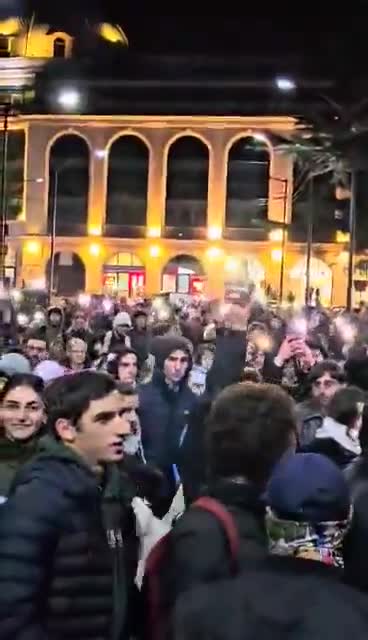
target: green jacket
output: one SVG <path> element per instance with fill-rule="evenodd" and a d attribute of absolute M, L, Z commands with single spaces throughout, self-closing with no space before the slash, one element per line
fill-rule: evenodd
<path fill-rule="evenodd" d="M 0 438 L 0 498 L 5 498 L 7 497 L 12 483 L 19 469 L 35 455 L 38 449 L 39 443 L 39 437 L 37 436 L 26 442 L 12 441 L 4 437 Z"/>

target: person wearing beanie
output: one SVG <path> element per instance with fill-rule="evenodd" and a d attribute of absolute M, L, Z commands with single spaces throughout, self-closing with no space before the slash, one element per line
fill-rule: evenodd
<path fill-rule="evenodd" d="M 3 355 L 0 359 L 0 372 L 5 376 L 11 376 L 15 374 L 27 374 L 31 373 L 31 365 L 29 361 L 26 357 L 21 354 L 17 353 L 8 353 Z"/>
<path fill-rule="evenodd" d="M 125 311 L 121 311 L 114 317 L 112 330 L 106 333 L 106 335 L 103 347 L 103 353 L 107 354 L 120 348 L 124 347 L 131 348 L 131 341 L 128 334 L 132 328 L 132 322 L 129 314 Z"/>
<path fill-rule="evenodd" d="M 267 496 L 268 509 L 266 520 L 270 543 L 271 552 L 278 554 L 318 561 L 338 567 L 343 567 L 342 544 L 351 522 L 352 512 L 349 486 L 342 472 L 334 462 L 322 455 L 310 453 L 289 455 L 285 456 L 275 469 L 268 485 Z"/>
<path fill-rule="evenodd" d="M 162 472 L 165 479 L 163 486 L 161 503 L 157 507 L 156 515 L 162 516 L 166 514 L 176 493 L 180 480 L 180 471 L 178 467 L 180 456 L 180 450 L 185 437 L 189 418 L 197 403 L 197 398 L 188 385 L 188 378 L 192 364 L 192 350 L 189 341 L 182 337 L 170 336 L 158 336 L 152 340 L 151 351 L 155 359 L 155 366 L 152 381 L 139 388 L 140 409 L 139 413 L 141 422 L 143 447 L 147 462 L 156 465 Z"/>

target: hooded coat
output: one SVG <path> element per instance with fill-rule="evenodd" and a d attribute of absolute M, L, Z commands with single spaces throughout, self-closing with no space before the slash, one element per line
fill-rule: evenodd
<path fill-rule="evenodd" d="M 139 390 L 140 406 L 139 413 L 142 432 L 142 442 L 147 462 L 154 464 L 162 471 L 166 479 L 166 484 L 163 490 L 167 498 L 165 506 L 169 507 L 172 499 L 176 492 L 176 482 L 174 466 L 178 464 L 180 457 L 179 453 L 184 440 L 190 415 L 197 404 L 198 400 L 194 393 L 188 387 L 187 380 L 191 365 L 191 354 L 188 341 L 182 338 L 166 337 L 160 337 L 153 341 L 155 360 L 155 368 L 151 382 L 141 386 Z M 165 360 L 171 353 L 179 349 L 185 351 L 189 355 L 190 363 L 186 374 L 174 390 L 166 383 L 163 369 Z"/>

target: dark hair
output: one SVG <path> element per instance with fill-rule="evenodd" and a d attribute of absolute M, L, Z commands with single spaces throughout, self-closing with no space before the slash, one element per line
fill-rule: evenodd
<path fill-rule="evenodd" d="M 251 383 L 261 383 L 262 381 L 262 376 L 259 371 L 252 367 L 246 367 L 243 371 L 240 378 L 240 382 L 246 383 L 250 382 Z"/>
<path fill-rule="evenodd" d="M 129 397 L 138 395 L 138 389 L 130 384 L 120 383 L 118 381 L 117 385 L 117 389 L 121 395 Z"/>
<path fill-rule="evenodd" d="M 8 393 L 14 389 L 21 386 L 26 387 L 32 388 L 34 392 L 41 396 L 44 391 L 44 382 L 40 377 L 33 374 L 15 374 L 9 377 L 8 377 L 4 385 L 1 389 L 0 394 L 0 403 L 4 400 Z"/>
<path fill-rule="evenodd" d="M 47 338 L 46 331 L 41 328 L 38 329 L 32 329 L 28 330 L 25 336 L 24 341 L 25 345 L 29 340 L 37 340 L 45 342 L 48 347 L 48 342 Z"/>
<path fill-rule="evenodd" d="M 151 329 L 153 337 L 166 335 L 170 330 L 172 325 L 168 322 L 160 322 L 153 324 Z"/>
<path fill-rule="evenodd" d="M 70 421 L 76 427 L 83 414 L 87 411 L 92 401 L 102 399 L 117 389 L 115 381 L 109 376 L 103 373 L 88 371 L 77 373 L 64 376 L 54 381 L 46 388 L 45 395 L 45 402 L 48 419 L 47 424 L 49 431 L 55 435 L 55 424 L 60 418 L 64 418 Z"/>
<path fill-rule="evenodd" d="M 194 364 L 201 365 L 202 363 L 203 356 L 204 356 L 206 352 L 210 352 L 214 357 L 215 353 L 215 348 L 212 344 L 206 343 L 201 343 L 195 351 L 194 354 Z"/>
<path fill-rule="evenodd" d="M 308 382 L 310 386 L 314 383 L 325 374 L 329 373 L 332 378 L 342 384 L 342 383 L 346 382 L 346 375 L 344 371 L 336 361 L 332 360 L 326 360 L 313 366 L 308 376 Z"/>
<path fill-rule="evenodd" d="M 139 357 L 137 352 L 131 348 L 127 347 L 121 347 L 123 348 L 117 349 L 113 352 L 114 358 L 110 360 L 108 360 L 106 368 L 107 372 L 116 379 L 118 378 L 118 374 L 119 364 L 122 358 L 123 357 L 130 354 L 136 356 L 137 362 L 138 374 L 139 372 L 139 368 L 140 364 Z"/>
<path fill-rule="evenodd" d="M 357 387 L 352 386 L 348 386 L 337 391 L 330 400 L 327 409 L 327 415 L 345 426 L 350 427 L 353 421 L 358 417 L 360 413 L 357 407 L 358 403 L 363 403 L 365 398 L 363 391 Z"/>
<path fill-rule="evenodd" d="M 265 485 L 275 464 L 292 444 L 292 436 L 296 434 L 296 420 L 293 400 L 278 386 L 267 384 L 238 383 L 224 389 L 213 403 L 209 418 L 207 439 L 210 475 L 220 477 L 242 476 L 259 485 Z"/>

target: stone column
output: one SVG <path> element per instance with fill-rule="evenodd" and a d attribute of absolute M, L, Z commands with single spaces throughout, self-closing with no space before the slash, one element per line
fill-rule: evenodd
<path fill-rule="evenodd" d="M 225 285 L 224 260 L 225 255 L 222 249 L 218 249 L 218 254 L 214 255 L 206 251 L 200 259 L 204 267 L 207 278 L 206 294 L 209 298 L 218 299 L 224 299 Z"/>
<path fill-rule="evenodd" d="M 209 182 L 208 203 L 207 226 L 209 238 L 215 240 L 221 237 L 225 226 L 226 216 L 226 182 L 227 170 L 226 165 L 225 142 L 223 130 L 220 130 L 215 132 L 211 138 L 211 148 L 209 163 Z"/>
<path fill-rule="evenodd" d="M 147 250 L 147 257 L 145 265 L 145 292 L 147 296 L 157 294 L 161 291 L 162 285 L 162 271 L 166 263 L 166 259 L 164 254 L 157 257 L 150 257 Z"/>
<path fill-rule="evenodd" d="M 161 231 L 165 224 L 166 177 L 164 166 L 164 154 L 165 132 L 158 130 L 150 132 L 151 151 L 149 162 L 148 184 L 147 203 L 147 235 L 157 238 L 161 236 Z"/>
<path fill-rule="evenodd" d="M 47 157 L 47 149 L 50 136 L 50 132 L 48 128 L 35 123 L 30 123 L 26 132 L 25 168 L 24 173 L 24 218 L 26 222 L 26 230 L 27 234 L 36 235 L 45 235 L 47 231 L 48 172 Z"/>
<path fill-rule="evenodd" d="M 101 247 L 101 252 L 98 256 L 90 253 L 90 244 L 82 247 L 78 253 L 85 266 L 85 276 L 86 274 L 85 291 L 88 293 L 101 293 L 102 289 L 102 274 L 105 255 L 103 250 Z"/>
<path fill-rule="evenodd" d="M 103 228 L 106 220 L 108 167 L 109 158 L 107 150 L 107 146 L 109 135 L 104 129 L 91 129 L 89 132 L 89 138 L 91 142 L 89 169 L 89 187 L 88 210 L 88 234 L 92 236 L 99 236 L 103 234 Z"/>
<path fill-rule="evenodd" d="M 23 245 L 21 252 L 21 263 L 20 284 L 24 280 L 26 287 L 32 287 L 42 288 L 42 283 L 44 284 L 46 280 L 46 267 L 49 254 L 49 249 L 48 245 L 37 240 L 31 240 Z"/>
<path fill-rule="evenodd" d="M 345 307 L 347 300 L 347 284 L 348 280 L 347 265 L 347 255 L 345 259 L 345 253 L 341 259 L 337 258 L 334 262 L 329 264 L 332 271 L 332 306 L 338 306 Z"/>

